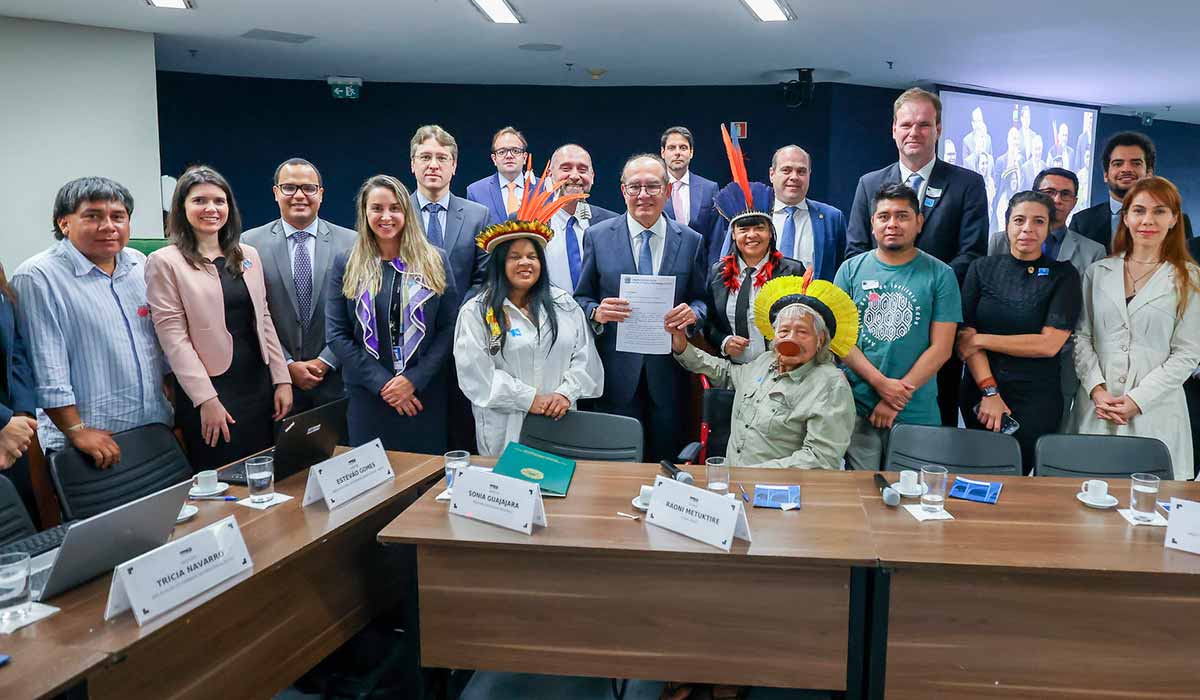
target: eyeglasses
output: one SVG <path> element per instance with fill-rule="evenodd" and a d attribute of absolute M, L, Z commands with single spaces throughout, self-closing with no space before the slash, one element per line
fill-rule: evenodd
<path fill-rule="evenodd" d="M 622 186 L 627 195 L 636 196 L 643 192 L 651 196 L 656 196 L 662 193 L 664 186 L 662 183 L 653 183 L 649 184 L 624 184 Z"/>
<path fill-rule="evenodd" d="M 1070 190 L 1059 190 L 1052 188 L 1045 188 L 1037 190 L 1038 192 L 1052 198 L 1058 197 L 1064 201 L 1076 199 L 1076 194 Z"/>
<path fill-rule="evenodd" d="M 414 160 L 424 165 L 427 165 L 435 160 L 440 165 L 445 165 L 451 162 L 450 156 L 443 154 L 439 154 L 435 155 L 427 153 L 423 153 L 418 155 L 414 156 Z"/>
<path fill-rule="evenodd" d="M 511 156 L 518 157 L 526 155 L 526 148 L 511 147 L 502 147 L 504 148 L 499 148 L 493 151 L 493 154 L 499 157 L 504 157 Z"/>
<path fill-rule="evenodd" d="M 313 196 L 319 191 L 320 187 L 314 184 L 303 184 L 299 185 L 292 183 L 282 183 L 275 186 L 286 196 L 294 196 L 298 190 L 309 196 Z"/>

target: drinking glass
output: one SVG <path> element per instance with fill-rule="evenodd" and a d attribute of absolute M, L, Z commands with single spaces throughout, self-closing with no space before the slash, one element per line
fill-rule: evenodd
<path fill-rule="evenodd" d="M 269 502 L 274 499 L 274 468 L 272 456 L 255 456 L 247 459 L 245 468 L 250 500 L 252 504 L 260 504 Z"/>
<path fill-rule="evenodd" d="M 469 465 L 469 452 L 462 450 L 458 450 L 448 452 L 444 454 L 445 475 L 446 487 L 448 490 L 452 487 L 456 470 L 460 468 L 467 468 Z"/>
<path fill-rule="evenodd" d="M 1130 509 L 1133 519 L 1142 522 L 1148 522 L 1154 520 L 1157 497 L 1160 485 L 1160 478 L 1154 475 L 1145 473 L 1136 473 L 1131 475 L 1131 486 Z"/>
<path fill-rule="evenodd" d="M 924 511 L 936 513 L 943 510 L 948 481 L 948 471 L 946 467 L 937 465 L 926 465 L 921 468 L 920 480 L 924 487 L 924 492 L 921 497 L 921 506 Z"/>
<path fill-rule="evenodd" d="M 706 460 L 706 481 L 708 490 L 712 491 L 721 495 L 727 494 L 729 490 L 729 485 L 730 473 L 728 464 L 724 457 L 711 457 Z"/>
<path fill-rule="evenodd" d="M 7 621 L 25 616 L 29 612 L 31 600 L 30 579 L 30 557 L 27 552 L 0 555 L 0 621 Z"/>

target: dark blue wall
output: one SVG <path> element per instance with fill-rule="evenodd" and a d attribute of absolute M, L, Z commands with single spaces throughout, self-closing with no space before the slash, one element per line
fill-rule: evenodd
<path fill-rule="evenodd" d="M 396 175 L 412 186 L 407 142 L 418 125 L 437 122 L 454 134 L 460 146 L 459 166 L 452 190 L 463 195 L 467 184 L 494 171 L 488 155 L 492 132 L 512 123 L 527 135 L 539 174 L 552 150 L 566 141 L 578 142 L 590 151 L 598 174 L 592 200 L 603 206 L 623 211 L 618 185 L 619 168 L 631 153 L 657 150 L 662 129 L 684 123 L 695 132 L 697 151 L 692 170 L 723 184 L 730 180 L 718 126 L 723 122 L 747 120 L 749 136 L 743 145 L 751 178 L 766 181 L 771 153 L 780 145 L 797 142 L 814 156 L 811 197 L 848 210 L 860 175 L 894 161 L 896 152 L 890 136 L 891 104 L 899 91 L 843 84 L 817 84 L 811 105 L 795 109 L 785 108 L 776 86 L 694 87 L 542 87 L 366 83 L 358 101 L 333 100 L 325 82 L 243 78 L 162 72 L 158 76 L 160 146 L 163 172 L 177 175 L 189 162 L 206 162 L 224 173 L 232 182 L 247 228 L 279 216 L 270 191 L 273 168 L 287 157 L 302 156 L 317 164 L 325 178 L 324 218 L 353 227 L 353 195 L 363 179 L 380 171 Z M 1161 121 L 1145 131 L 1159 144 L 1159 173 L 1177 181 L 1187 200 L 1200 196 L 1200 165 L 1192 161 L 1200 142 L 1199 126 Z M 1101 114 L 1098 126 L 1098 144 L 1118 130 L 1141 127 L 1136 119 Z M 1097 171 L 1092 200 L 1103 201 L 1105 190 Z"/>
<path fill-rule="evenodd" d="M 1154 141 L 1157 153 L 1156 174 L 1170 179 L 1180 190 L 1184 204 L 1184 209 L 1194 219 L 1200 208 L 1196 206 L 1200 199 L 1200 161 L 1196 158 L 1200 153 L 1200 125 L 1158 120 L 1149 127 L 1143 126 L 1140 119 L 1116 115 L 1101 114 L 1098 123 L 1096 157 L 1098 166 L 1094 175 L 1091 195 L 1094 204 L 1107 200 L 1107 188 L 1103 181 L 1102 149 L 1107 139 L 1117 132 L 1128 130 L 1143 132 Z"/>

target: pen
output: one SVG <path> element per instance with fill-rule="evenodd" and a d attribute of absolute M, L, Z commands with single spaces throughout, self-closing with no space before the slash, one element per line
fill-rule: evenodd
<path fill-rule="evenodd" d="M 194 496 L 188 498 L 191 500 L 202 500 L 225 501 L 235 501 L 240 500 L 234 496 Z"/>
<path fill-rule="evenodd" d="M 750 498 L 743 485 L 738 481 L 738 487 L 741 492 L 742 496 L 744 502 L 750 502 Z"/>
<path fill-rule="evenodd" d="M 622 517 L 636 521 L 640 520 L 640 516 L 639 516 L 617 511 L 617 515 Z"/>

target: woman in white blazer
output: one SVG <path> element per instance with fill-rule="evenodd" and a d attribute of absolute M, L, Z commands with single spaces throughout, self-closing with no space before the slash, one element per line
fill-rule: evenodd
<path fill-rule="evenodd" d="M 1193 445 L 1183 384 L 1200 362 L 1200 269 L 1187 252 L 1179 191 L 1168 180 L 1153 176 L 1135 184 L 1125 196 L 1121 220 L 1113 242 L 1114 255 L 1096 262 L 1083 276 L 1083 307 L 1076 333 L 1075 366 L 1081 382 L 1070 421 L 1071 430 L 1078 433 L 1151 437 L 1163 441 L 1170 450 L 1176 480 L 1193 477 Z"/>

